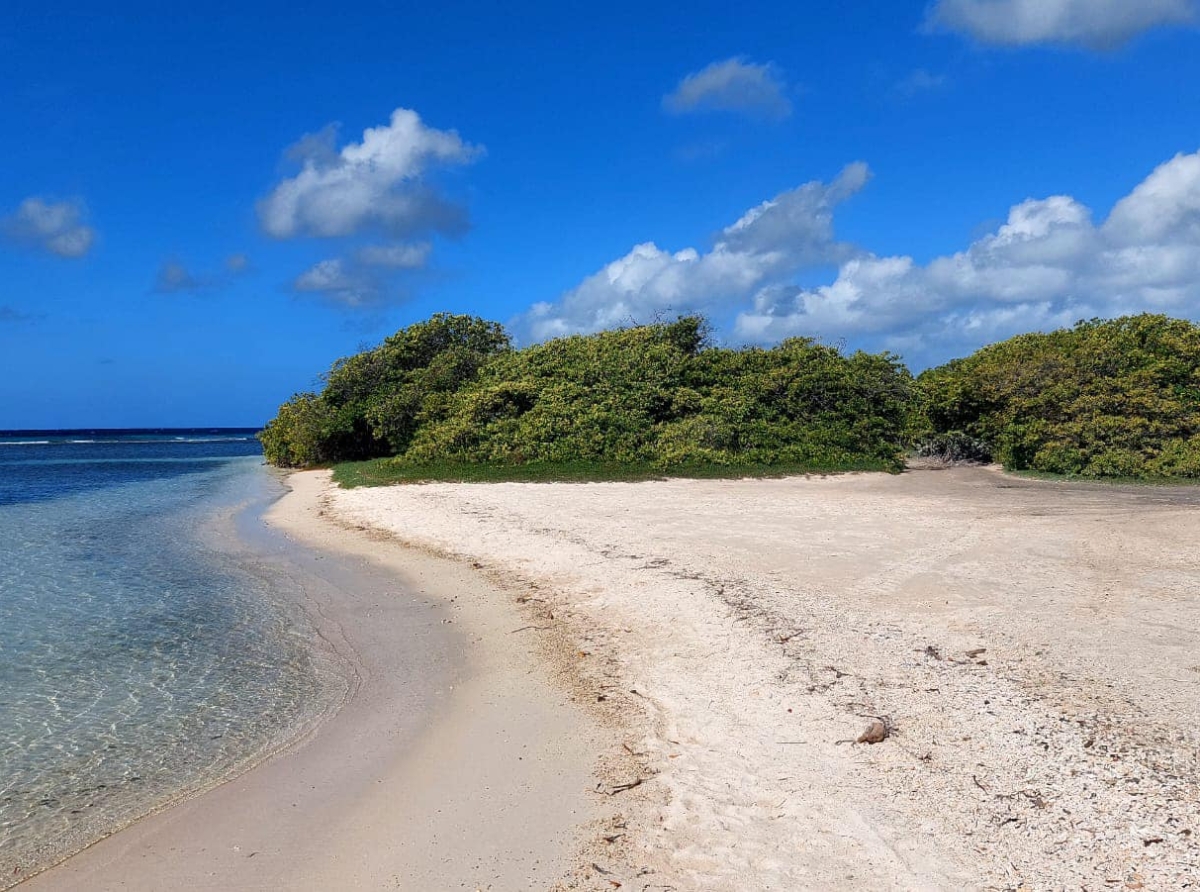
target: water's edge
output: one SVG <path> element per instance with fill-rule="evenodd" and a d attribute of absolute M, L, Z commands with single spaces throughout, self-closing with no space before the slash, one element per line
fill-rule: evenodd
<path fill-rule="evenodd" d="M 68 861 L 130 827 L 205 794 L 240 777 L 271 760 L 304 746 L 353 699 L 360 683 L 351 648 L 331 634 L 321 631 L 325 623 L 312 592 L 314 585 L 328 584 L 300 568 L 314 559 L 327 561 L 332 572 L 340 557 L 336 554 L 316 554 L 317 550 L 293 541 L 266 523 L 266 513 L 289 491 L 283 475 L 265 467 L 254 475 L 256 485 L 239 504 L 214 504 L 197 533 L 206 546 L 234 559 L 236 567 L 249 575 L 271 579 L 266 589 L 290 607 L 299 607 L 308 623 L 306 638 L 314 665 L 319 666 L 326 688 L 320 704 L 278 735 L 242 755 L 218 774 L 184 786 L 173 794 L 116 823 L 81 844 L 59 852 L 43 863 L 18 865 L 19 872 L 0 874 L 0 891 L 15 887 Z M 345 567 L 339 575 L 343 581 L 354 578 L 354 567 Z"/>

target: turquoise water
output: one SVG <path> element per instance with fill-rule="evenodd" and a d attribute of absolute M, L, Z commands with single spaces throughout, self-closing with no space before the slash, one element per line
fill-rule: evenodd
<path fill-rule="evenodd" d="M 338 684 L 313 642 L 313 634 L 287 575 L 227 536 L 234 511 L 249 503 L 264 504 L 279 491 L 250 432 L 191 432 L 109 435 L 0 435 L 0 888 L 64 857 L 146 813 L 227 776 L 295 736 L 338 697 Z"/>

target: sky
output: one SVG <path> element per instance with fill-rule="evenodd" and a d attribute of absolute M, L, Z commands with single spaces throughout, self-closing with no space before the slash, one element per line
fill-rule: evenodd
<path fill-rule="evenodd" d="M 0 46 L 0 428 L 261 425 L 291 393 L 316 387 L 329 364 L 436 312 L 470 313 L 505 323 L 518 343 L 704 312 L 723 346 L 768 345 L 798 335 L 853 349 L 894 351 L 916 371 L 1020 332 L 1142 311 L 1200 318 L 1200 0 L 949 0 L 653 4 L 317 3 L 95 4 L 7 0 Z"/>

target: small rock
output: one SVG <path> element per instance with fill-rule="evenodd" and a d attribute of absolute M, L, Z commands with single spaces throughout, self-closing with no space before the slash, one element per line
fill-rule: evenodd
<path fill-rule="evenodd" d="M 874 719 L 856 740 L 856 743 L 863 744 L 873 744 L 881 742 L 889 736 L 889 730 L 885 722 L 879 719 Z"/>

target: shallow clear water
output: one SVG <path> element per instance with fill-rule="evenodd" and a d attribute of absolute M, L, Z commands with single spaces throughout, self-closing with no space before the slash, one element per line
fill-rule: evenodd
<path fill-rule="evenodd" d="M 149 811 L 222 778 L 295 735 L 337 697 L 337 684 L 313 644 L 312 632 L 286 577 L 216 533 L 215 517 L 229 517 L 238 505 L 269 499 L 276 484 L 263 467 L 258 445 L 249 433 L 213 435 L 167 435 L 0 437 L 0 886 L 71 853 Z"/>

